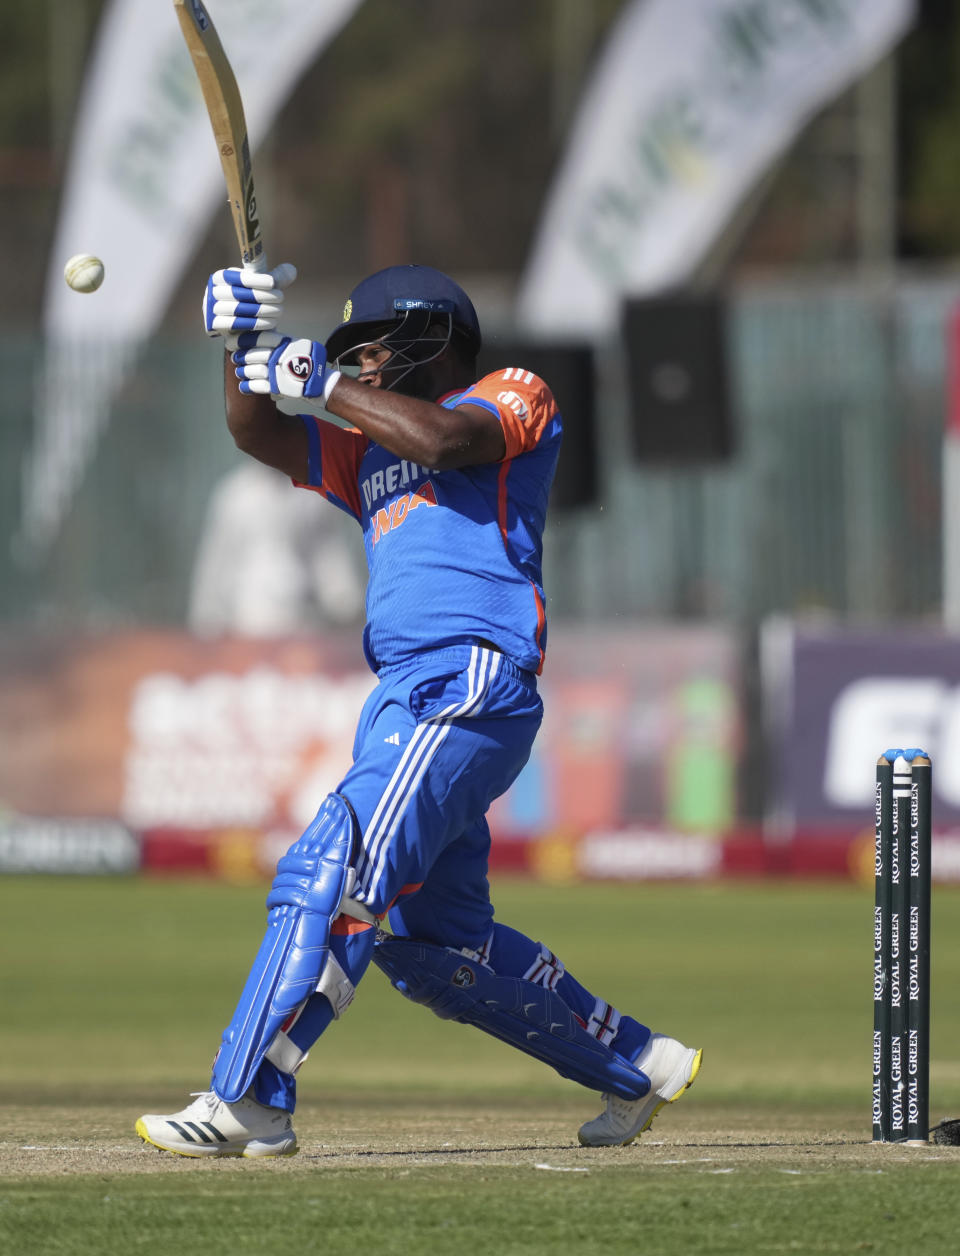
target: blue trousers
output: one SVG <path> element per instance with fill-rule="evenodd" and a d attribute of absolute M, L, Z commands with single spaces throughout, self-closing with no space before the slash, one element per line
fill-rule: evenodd
<path fill-rule="evenodd" d="M 386 917 L 394 934 L 419 938 L 472 954 L 502 974 L 535 980 L 556 990 L 596 1036 L 632 1059 L 645 1044 L 650 1031 L 601 1001 L 574 980 L 548 948 L 495 921 L 487 877 L 490 836 L 485 814 L 492 801 L 509 787 L 526 762 L 543 715 L 534 676 L 516 667 L 499 652 L 476 644 L 436 650 L 384 670 L 362 711 L 354 744 L 353 764 L 336 790 L 354 807 L 360 831 L 355 898 L 378 917 Z M 374 929 L 344 915 L 333 924 L 332 950 L 355 986 L 363 975 L 373 951 Z M 318 994 L 309 999 L 287 1035 L 306 1052 L 334 1017 L 328 999 Z M 264 1061 L 255 1077 L 254 1094 L 259 1101 L 293 1111 L 296 1095 L 294 1078 Z"/>

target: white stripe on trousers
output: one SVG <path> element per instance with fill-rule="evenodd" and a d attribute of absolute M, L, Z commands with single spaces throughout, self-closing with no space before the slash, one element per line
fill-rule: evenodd
<path fill-rule="evenodd" d="M 386 788 L 362 840 L 361 854 L 358 863 L 359 892 L 355 891 L 353 897 L 370 907 L 376 884 L 382 874 L 390 841 L 395 834 L 409 801 L 414 795 L 431 761 L 457 719 L 471 714 L 483 700 L 498 669 L 501 657 L 500 652 L 473 646 L 468 669 L 468 693 L 464 702 L 452 704 L 417 727 Z"/>

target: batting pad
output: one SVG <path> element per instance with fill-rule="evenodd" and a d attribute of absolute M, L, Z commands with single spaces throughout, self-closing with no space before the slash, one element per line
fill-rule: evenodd
<path fill-rule="evenodd" d="M 224 1035 L 213 1069 L 212 1089 L 226 1102 L 236 1102 L 246 1093 L 267 1051 L 286 1025 L 318 988 L 333 1002 L 335 1016 L 349 1003 L 354 990 L 338 964 L 335 982 L 323 981 L 330 959 L 330 928 L 348 883 L 354 835 L 353 814 L 345 800 L 334 793 L 326 798 L 312 823 L 281 860 L 267 901 L 268 919 L 266 933 L 252 967 L 233 1018 Z"/>
<path fill-rule="evenodd" d="M 428 1007 L 438 1016 L 474 1026 L 553 1067 L 560 1075 L 593 1090 L 613 1093 L 627 1100 L 637 1100 L 650 1092 L 650 1078 L 610 1048 L 601 1044 L 586 1031 L 560 996 L 541 985 L 515 977 L 502 976 L 456 951 L 430 943 L 386 936 L 377 940 L 372 958 L 398 990 L 413 1001 Z"/>

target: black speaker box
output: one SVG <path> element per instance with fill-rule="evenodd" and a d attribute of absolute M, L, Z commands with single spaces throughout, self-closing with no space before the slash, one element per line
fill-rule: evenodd
<path fill-rule="evenodd" d="M 674 465 L 710 463 L 729 459 L 735 451 L 735 435 L 729 393 L 725 330 L 725 303 L 721 297 L 679 294 L 661 297 L 628 300 L 624 306 L 623 335 L 626 353 L 632 453 L 638 462 Z"/>

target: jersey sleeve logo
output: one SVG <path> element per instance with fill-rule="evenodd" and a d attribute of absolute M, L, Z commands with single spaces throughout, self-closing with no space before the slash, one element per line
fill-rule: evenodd
<path fill-rule="evenodd" d="M 528 417 L 529 412 L 525 401 L 515 392 L 511 390 L 501 391 L 497 396 L 497 402 L 508 407 L 523 421 Z"/>

